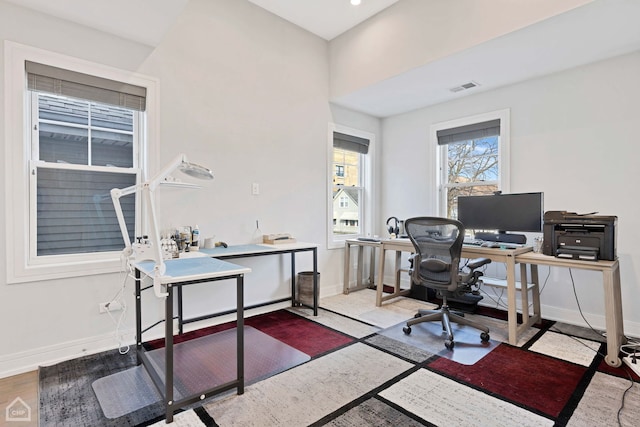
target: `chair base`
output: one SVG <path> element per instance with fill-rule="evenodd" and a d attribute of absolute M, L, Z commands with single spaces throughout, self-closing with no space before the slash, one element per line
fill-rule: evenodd
<path fill-rule="evenodd" d="M 487 342 L 490 339 L 488 327 L 472 320 L 465 318 L 461 314 L 451 311 L 445 301 L 439 310 L 419 310 L 415 317 L 407 322 L 403 330 L 406 335 L 411 334 L 411 326 L 419 323 L 435 321 L 440 321 L 442 325 L 442 329 L 447 335 L 445 342 L 445 347 L 452 350 L 454 346 L 454 338 L 451 326 L 452 323 L 469 326 L 482 331 L 480 337 L 483 342 Z"/>

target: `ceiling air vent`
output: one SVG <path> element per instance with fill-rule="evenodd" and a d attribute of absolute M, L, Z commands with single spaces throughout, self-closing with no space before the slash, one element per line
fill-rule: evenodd
<path fill-rule="evenodd" d="M 472 81 L 465 83 L 455 87 L 449 89 L 450 91 L 455 93 L 458 92 L 469 89 L 473 88 L 480 85 L 476 82 Z"/>

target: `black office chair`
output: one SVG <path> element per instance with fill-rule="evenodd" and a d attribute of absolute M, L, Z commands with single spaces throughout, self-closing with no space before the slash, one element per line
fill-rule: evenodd
<path fill-rule="evenodd" d="M 484 258 L 475 259 L 466 264 L 464 271 L 459 270 L 460 260 L 465 231 L 463 224 L 456 220 L 446 218 L 430 217 L 418 217 L 405 220 L 405 230 L 414 246 L 415 252 L 411 257 L 412 264 L 410 271 L 413 284 L 424 286 L 435 290 L 442 299 L 442 304 L 439 310 L 420 310 L 413 319 L 409 320 L 403 330 L 405 334 L 411 334 L 411 326 L 422 322 L 441 321 L 443 330 L 446 334 L 445 347 L 452 350 L 454 346 L 454 339 L 451 327 L 451 322 L 470 326 L 482 331 L 480 338 L 484 343 L 490 339 L 489 328 L 471 320 L 464 318 L 463 314 L 450 311 L 447 300 L 451 298 L 458 297 L 471 292 L 478 283 L 482 273 L 476 269 L 491 262 L 491 260 Z"/>

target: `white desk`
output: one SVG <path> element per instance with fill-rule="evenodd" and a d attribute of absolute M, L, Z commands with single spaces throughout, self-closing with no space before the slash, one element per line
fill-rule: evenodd
<path fill-rule="evenodd" d="M 291 276 L 291 298 L 292 306 L 301 305 L 301 301 L 296 296 L 296 291 L 295 287 L 296 279 L 296 254 L 304 252 L 311 252 L 313 265 L 313 300 L 312 307 L 314 316 L 318 316 L 318 301 L 319 297 L 318 280 L 317 249 L 317 244 L 313 243 L 295 242 L 296 243 L 268 244 L 259 244 L 231 245 L 226 248 L 222 246 L 208 249 L 202 248 L 199 252 L 211 257 L 219 259 L 235 259 L 284 254 L 290 254 Z M 212 317 L 213 316 L 204 316 L 184 321 L 184 323 L 197 321 Z M 286 301 L 287 299 L 271 301 L 261 304 L 263 305 Z M 179 322 L 180 331 L 182 329 L 182 318 Z M 183 297 L 179 294 L 179 301 Z"/>
<path fill-rule="evenodd" d="M 165 355 L 165 368 L 164 373 L 158 371 L 152 361 L 146 353 L 143 345 L 142 334 L 150 328 L 142 330 L 142 324 L 141 299 L 143 290 L 152 289 L 152 285 L 143 289 L 141 285 L 143 275 L 153 278 L 154 270 L 154 262 L 150 261 L 135 263 L 136 334 L 137 364 L 143 364 L 161 394 L 165 408 L 166 423 L 172 423 L 174 412 L 181 408 L 227 390 L 237 388 L 238 395 L 244 393 L 244 319 L 243 296 L 243 280 L 244 274 L 252 271 L 247 268 L 213 258 L 202 257 L 165 260 L 166 272 L 160 281 L 168 294 L 165 298 Z M 236 320 L 237 338 L 237 371 L 236 380 L 204 390 L 193 395 L 174 400 L 173 320 L 174 288 L 199 283 L 219 281 L 236 278 L 237 288 L 237 316 Z"/>
<path fill-rule="evenodd" d="M 620 366 L 619 347 L 626 342 L 623 329 L 619 266 L 618 261 L 589 261 L 561 259 L 532 252 L 531 246 L 513 249 L 485 248 L 477 246 L 463 245 L 462 258 L 488 258 L 495 262 L 500 262 L 506 265 L 507 278 L 506 283 L 507 291 L 509 344 L 516 345 L 519 334 L 541 319 L 538 270 L 537 265 L 543 265 L 601 271 L 603 275 L 603 284 L 605 296 L 605 304 L 607 339 L 607 354 L 605 360 L 608 364 L 615 367 Z M 379 244 L 379 256 L 376 281 L 376 305 L 380 306 L 384 301 L 408 294 L 410 290 L 400 289 L 400 275 L 401 271 L 400 260 L 401 252 L 414 252 L 413 246 L 409 239 L 383 239 Z M 395 251 L 395 280 L 393 293 L 383 295 L 385 262 L 387 250 Z M 520 289 L 522 322 L 518 323 L 517 293 Z M 345 261 L 344 287 L 348 290 L 349 263 Z M 516 264 L 520 264 L 520 275 L 522 284 L 516 281 Z M 355 245 L 368 242 L 349 240 L 346 248 Z M 533 312 L 529 313 L 529 291 L 531 291 Z M 530 281 L 528 280 L 527 265 L 530 265 Z"/>

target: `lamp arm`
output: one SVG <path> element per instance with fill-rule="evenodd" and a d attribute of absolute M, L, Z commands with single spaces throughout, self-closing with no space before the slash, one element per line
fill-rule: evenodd
<path fill-rule="evenodd" d="M 153 286 L 156 296 L 160 298 L 168 296 L 168 293 L 162 291 L 160 278 L 166 273 L 166 266 L 164 262 L 161 245 L 159 229 L 157 222 L 154 191 L 149 183 L 145 183 L 143 186 L 142 191 L 146 199 L 149 213 L 149 222 L 150 230 L 149 237 L 151 241 L 153 258 L 155 264 L 154 269 Z"/>
<path fill-rule="evenodd" d="M 122 234 L 125 246 L 123 253 L 125 257 L 129 257 L 133 251 L 129 234 L 126 225 L 120 201 L 120 198 L 126 195 L 131 194 L 137 191 L 138 187 L 137 185 L 132 186 L 124 189 L 115 188 L 111 190 L 111 196 L 121 233 Z"/>
<path fill-rule="evenodd" d="M 185 154 L 180 154 L 166 166 L 150 179 L 147 181 L 149 186 L 150 190 L 153 191 L 172 173 L 183 163 L 189 163 Z"/>

